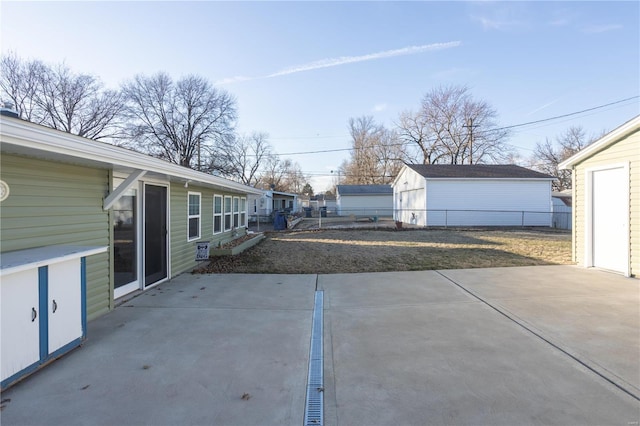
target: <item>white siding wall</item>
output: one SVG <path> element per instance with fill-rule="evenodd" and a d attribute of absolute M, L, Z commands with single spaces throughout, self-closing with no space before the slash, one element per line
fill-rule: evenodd
<path fill-rule="evenodd" d="M 392 216 L 393 204 L 393 198 L 392 194 L 387 195 L 340 195 L 340 214 L 345 215 L 386 216 Z"/>
<path fill-rule="evenodd" d="M 552 227 L 562 229 L 572 229 L 572 207 L 565 204 L 561 199 L 552 196 L 552 207 L 553 211 L 552 222 Z"/>
<path fill-rule="evenodd" d="M 426 193 L 428 197 L 426 207 L 428 211 L 427 226 L 433 226 L 551 226 L 551 183 L 547 181 L 507 180 L 427 180 L 427 186 Z"/>
<path fill-rule="evenodd" d="M 394 189 L 394 219 L 403 222 L 422 226 L 426 226 L 426 217 L 425 213 L 426 205 L 425 178 L 411 169 L 405 168 L 401 175 L 396 179 Z"/>

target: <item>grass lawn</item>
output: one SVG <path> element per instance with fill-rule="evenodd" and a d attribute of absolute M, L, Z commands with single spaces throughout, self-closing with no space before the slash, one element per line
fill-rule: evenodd
<path fill-rule="evenodd" d="M 210 265 L 198 271 L 208 273 L 280 273 L 287 274 L 346 273 L 495 267 L 564 264 L 571 264 L 571 236 L 569 232 L 544 229 L 489 230 L 485 229 L 457 230 L 451 229 L 429 230 L 422 229 L 398 231 L 383 229 L 339 229 L 267 233 L 264 241 L 239 255 L 212 259 Z"/>

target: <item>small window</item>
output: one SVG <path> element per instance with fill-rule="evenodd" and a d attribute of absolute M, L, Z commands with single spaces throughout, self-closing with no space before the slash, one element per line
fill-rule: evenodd
<path fill-rule="evenodd" d="M 224 196 L 224 230 L 226 231 L 230 230 L 232 226 L 232 221 L 231 223 L 232 217 L 232 197 L 228 196 Z"/>
<path fill-rule="evenodd" d="M 221 233 L 222 231 L 223 198 L 219 195 L 214 195 L 213 216 L 213 234 Z"/>
<path fill-rule="evenodd" d="M 243 227 L 247 227 L 247 201 L 244 197 L 240 199 L 240 226 Z"/>
<path fill-rule="evenodd" d="M 189 192 L 188 195 L 188 241 L 194 240 L 200 238 L 201 206 L 201 193 Z"/>
<path fill-rule="evenodd" d="M 233 227 L 237 229 L 240 225 L 239 220 L 239 198 L 237 197 L 233 197 Z"/>

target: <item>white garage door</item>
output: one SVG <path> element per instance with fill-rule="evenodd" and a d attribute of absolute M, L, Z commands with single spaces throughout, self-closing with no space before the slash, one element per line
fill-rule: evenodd
<path fill-rule="evenodd" d="M 628 268 L 628 239 L 627 230 L 628 212 L 626 176 L 626 170 L 622 167 L 603 170 L 594 171 L 592 177 L 592 232 L 593 238 L 592 242 L 593 266 L 620 272 L 626 273 Z"/>

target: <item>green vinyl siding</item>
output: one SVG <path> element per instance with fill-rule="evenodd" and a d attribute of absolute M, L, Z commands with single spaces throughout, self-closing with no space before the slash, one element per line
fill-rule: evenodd
<path fill-rule="evenodd" d="M 184 184 L 172 183 L 170 187 L 170 229 L 171 277 L 195 268 L 199 264 L 195 261 L 196 249 L 196 243 L 204 241 L 209 241 L 212 247 L 221 242 L 229 241 L 232 237 L 232 231 L 213 234 L 213 207 L 214 195 L 241 196 L 246 197 L 246 194 L 230 193 L 197 186 L 190 183 L 188 188 L 184 188 Z M 196 240 L 188 241 L 188 192 L 201 194 L 201 206 L 200 225 L 201 229 L 200 238 Z M 246 229 L 242 228 L 237 230 L 240 236 L 245 233 Z"/>
<path fill-rule="evenodd" d="M 10 187 L 10 196 L 0 204 L 0 252 L 5 252 L 59 244 L 98 246 L 109 246 L 109 216 L 102 208 L 103 198 L 108 189 L 109 173 L 107 169 L 97 169 L 5 154 L 0 157 L 0 169 L 1 177 Z M 109 253 L 87 256 L 87 307 L 88 319 L 92 319 L 108 311 L 111 307 L 109 267 Z"/>

